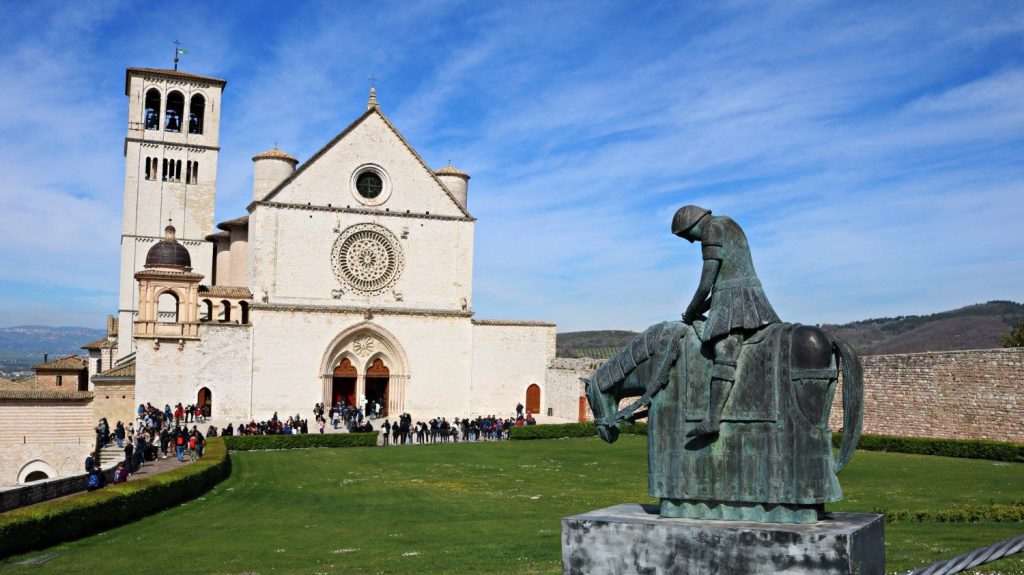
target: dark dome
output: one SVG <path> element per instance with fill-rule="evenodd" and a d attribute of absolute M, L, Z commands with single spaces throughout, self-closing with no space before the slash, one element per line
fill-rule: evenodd
<path fill-rule="evenodd" d="M 176 268 L 187 270 L 191 270 L 191 261 L 189 253 L 187 249 L 176 241 L 175 236 L 175 230 L 172 226 L 168 226 L 165 230 L 165 238 L 152 247 L 147 253 L 145 267 L 147 268 L 158 267 L 167 267 Z"/>

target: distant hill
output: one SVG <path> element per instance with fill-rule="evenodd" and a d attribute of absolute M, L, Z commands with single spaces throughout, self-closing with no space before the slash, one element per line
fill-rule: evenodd
<path fill-rule="evenodd" d="M 106 330 L 77 327 L 19 326 L 0 328 L 0 374 L 13 375 L 26 373 L 33 366 L 43 362 L 44 355 L 48 354 L 51 359 L 62 356 L 85 353 L 80 347 L 84 344 L 106 336 Z"/>
<path fill-rule="evenodd" d="M 860 354 L 867 355 L 996 348 L 1002 347 L 1002 339 L 1010 330 L 1024 319 L 1024 305 L 1010 301 L 990 301 L 953 310 L 924 316 L 906 316 L 872 319 L 840 325 L 821 325 L 825 330 L 841 337 L 853 346 Z"/>
<path fill-rule="evenodd" d="M 1002 346 L 1002 339 L 1010 330 L 1024 319 L 1024 305 L 1010 301 L 992 301 L 929 315 L 871 319 L 839 325 L 825 324 L 820 327 L 848 341 L 861 355 L 869 355 L 997 348 Z M 608 359 L 623 346 L 637 333 L 628 331 L 609 331 L 560 332 L 557 336 L 557 356 L 569 358 L 589 357 L 596 359 Z"/>
<path fill-rule="evenodd" d="M 556 337 L 556 353 L 557 357 L 574 358 L 587 357 L 597 359 L 608 359 L 635 336 L 637 332 L 627 331 L 605 330 L 607 331 L 587 331 L 558 333 Z"/>

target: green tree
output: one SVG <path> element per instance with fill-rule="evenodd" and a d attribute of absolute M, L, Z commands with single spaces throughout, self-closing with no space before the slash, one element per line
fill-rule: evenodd
<path fill-rule="evenodd" d="M 1008 333 L 1003 339 L 1003 346 L 1008 348 L 1011 347 L 1024 347 L 1024 319 L 1019 324 Z"/>

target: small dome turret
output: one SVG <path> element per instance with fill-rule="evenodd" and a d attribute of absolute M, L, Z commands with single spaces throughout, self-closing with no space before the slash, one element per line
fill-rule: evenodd
<path fill-rule="evenodd" d="M 253 184 L 253 201 L 263 200 L 266 195 L 294 173 L 298 160 L 293 156 L 282 150 L 278 149 L 275 144 L 275 147 L 251 157 L 254 163 Z"/>
<path fill-rule="evenodd" d="M 453 166 L 449 162 L 449 165 L 435 171 L 435 174 L 442 183 L 452 194 L 463 208 L 467 208 L 468 194 L 468 182 L 470 178 L 469 174 Z"/>
<path fill-rule="evenodd" d="M 253 156 L 251 160 L 255 161 L 265 159 L 276 159 L 288 161 L 294 164 L 298 163 L 298 159 L 286 152 L 276 147 Z"/>
<path fill-rule="evenodd" d="M 165 228 L 165 238 L 149 249 L 146 258 L 145 268 L 149 269 L 156 268 L 170 268 L 185 271 L 191 271 L 191 259 L 188 250 L 177 241 L 175 235 L 176 231 L 173 226 L 169 225 Z"/>

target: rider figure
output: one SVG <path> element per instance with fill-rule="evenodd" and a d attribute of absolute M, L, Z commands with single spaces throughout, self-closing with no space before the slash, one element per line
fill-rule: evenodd
<path fill-rule="evenodd" d="M 691 242 L 701 241 L 703 265 L 699 286 L 683 316 L 684 322 L 690 324 L 703 313 L 708 312 L 701 339 L 713 348 L 714 355 L 708 411 L 704 419 L 688 435 L 695 436 L 712 435 L 718 432 L 723 409 L 734 384 L 737 365 L 743 340 L 768 325 L 781 321 L 768 301 L 755 272 L 746 236 L 738 224 L 729 217 L 711 215 L 711 210 L 688 204 L 677 211 L 672 222 L 672 233 Z"/>

